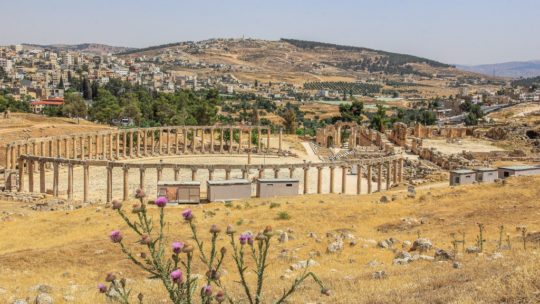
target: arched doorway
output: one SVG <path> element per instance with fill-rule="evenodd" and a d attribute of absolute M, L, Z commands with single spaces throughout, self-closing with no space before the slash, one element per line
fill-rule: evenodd
<path fill-rule="evenodd" d="M 333 148 L 334 146 L 334 140 L 333 136 L 328 136 L 326 141 L 327 145 L 327 148 Z"/>

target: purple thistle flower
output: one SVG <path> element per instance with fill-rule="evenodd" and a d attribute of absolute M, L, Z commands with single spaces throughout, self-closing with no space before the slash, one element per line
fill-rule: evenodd
<path fill-rule="evenodd" d="M 182 250 L 184 246 L 184 243 L 182 242 L 173 242 L 172 247 L 172 249 L 175 254 L 179 254 Z"/>
<path fill-rule="evenodd" d="M 139 199 L 144 198 L 146 196 L 144 191 L 141 189 L 137 189 L 136 192 L 135 197 Z"/>
<path fill-rule="evenodd" d="M 163 197 L 159 197 L 155 200 L 154 204 L 161 208 L 162 208 L 166 206 L 168 202 L 168 199 L 167 198 L 162 196 Z"/>
<path fill-rule="evenodd" d="M 210 285 L 206 285 L 204 286 L 203 286 L 201 290 L 201 294 L 204 296 L 209 297 L 212 295 L 212 287 Z"/>
<path fill-rule="evenodd" d="M 113 230 L 110 234 L 109 236 L 110 240 L 114 243 L 119 243 L 124 238 L 119 230 Z"/>
<path fill-rule="evenodd" d="M 100 293 L 105 293 L 107 291 L 107 287 L 102 283 L 99 283 L 98 286 L 97 286 Z"/>
<path fill-rule="evenodd" d="M 243 233 L 239 236 L 239 240 L 241 245 L 246 245 L 244 244 L 249 243 L 251 246 L 253 243 L 253 236 L 250 232 L 247 232 Z"/>
<path fill-rule="evenodd" d="M 170 273 L 170 276 L 173 282 L 176 283 L 181 284 L 183 281 L 183 274 L 181 270 L 180 269 L 176 269 Z"/>
<path fill-rule="evenodd" d="M 193 218 L 193 214 L 191 209 L 187 209 L 182 212 L 182 217 L 183 215 L 184 220 L 189 221 L 191 221 Z"/>

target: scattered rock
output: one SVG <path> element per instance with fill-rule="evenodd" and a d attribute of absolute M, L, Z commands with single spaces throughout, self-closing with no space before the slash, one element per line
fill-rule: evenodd
<path fill-rule="evenodd" d="M 39 285 L 35 285 L 31 287 L 30 286 L 30 291 L 33 292 L 48 293 L 52 293 L 53 289 L 52 286 L 45 284 L 37 284 Z"/>
<path fill-rule="evenodd" d="M 411 256 L 408 252 L 402 251 L 401 251 L 394 257 L 393 264 L 396 265 L 403 265 L 407 264 L 412 261 L 412 257 Z"/>
<path fill-rule="evenodd" d="M 281 243 L 285 243 L 288 242 L 289 238 L 288 234 L 286 233 L 288 232 L 285 232 L 281 233 L 281 234 L 279 238 L 279 242 Z"/>
<path fill-rule="evenodd" d="M 429 256 L 425 255 L 420 255 L 416 254 L 412 256 L 411 261 L 423 260 L 428 261 L 434 261 L 434 257 Z"/>
<path fill-rule="evenodd" d="M 335 252 L 343 250 L 344 244 L 343 245 L 343 240 L 340 238 L 336 240 L 328 245 L 327 249 L 327 253 L 335 253 Z"/>
<path fill-rule="evenodd" d="M 40 293 L 36 298 L 35 303 L 38 304 L 53 304 L 54 302 L 53 298 L 47 293 Z"/>
<path fill-rule="evenodd" d="M 402 249 L 409 249 L 412 243 L 410 241 L 406 240 L 407 241 L 403 241 L 402 245 Z"/>
<path fill-rule="evenodd" d="M 24 299 L 17 299 L 13 301 L 12 304 L 28 304 L 28 302 Z"/>
<path fill-rule="evenodd" d="M 385 271 L 384 270 L 380 270 L 380 271 L 373 272 L 372 275 L 372 279 L 383 279 L 387 278 L 387 275 Z"/>
<path fill-rule="evenodd" d="M 410 251 L 417 251 L 423 252 L 427 251 L 432 248 L 432 243 L 429 239 L 425 238 L 420 238 L 416 240 L 415 240 L 410 249 Z"/>
<path fill-rule="evenodd" d="M 371 260 L 373 261 L 370 261 L 367 265 L 371 267 L 375 267 L 381 265 L 381 263 L 376 260 Z"/>
<path fill-rule="evenodd" d="M 314 260 L 311 259 L 309 260 L 300 261 L 294 264 L 290 265 L 289 269 L 295 271 L 293 270 L 297 270 L 305 268 L 312 266 L 318 265 L 318 263 Z"/>
<path fill-rule="evenodd" d="M 442 249 L 437 249 L 434 255 L 434 259 L 437 261 L 444 261 L 452 259 L 452 255 L 446 251 Z"/>
<path fill-rule="evenodd" d="M 388 249 L 388 248 L 392 248 L 396 242 L 398 241 L 393 238 L 388 238 L 390 239 L 383 240 L 378 242 L 378 247 Z"/>
<path fill-rule="evenodd" d="M 476 253 L 480 253 L 480 249 L 478 247 L 474 246 L 469 246 L 471 247 L 467 247 L 465 251 L 470 254 Z"/>
<path fill-rule="evenodd" d="M 389 197 L 385 195 L 381 197 L 379 201 L 381 203 L 387 203 L 391 200 L 388 198 Z"/>
<path fill-rule="evenodd" d="M 65 302 L 75 302 L 75 297 L 71 295 L 65 295 L 63 298 Z"/>
<path fill-rule="evenodd" d="M 502 253 L 498 252 L 497 252 L 493 254 L 492 253 L 491 258 L 493 260 L 502 259 L 504 257 Z"/>
<path fill-rule="evenodd" d="M 460 269 L 462 268 L 462 264 L 460 262 L 456 261 L 454 261 L 453 264 L 453 268 L 456 269 Z"/>

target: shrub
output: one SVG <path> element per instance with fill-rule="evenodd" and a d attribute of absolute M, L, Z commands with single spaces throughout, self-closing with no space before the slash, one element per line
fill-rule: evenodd
<path fill-rule="evenodd" d="M 224 302 L 233 303 L 237 302 L 227 291 L 221 281 L 222 265 L 228 251 L 224 246 L 218 250 L 218 238 L 223 231 L 216 225 L 212 225 L 209 230 L 211 236 L 210 249 L 205 247 L 199 237 L 194 215 L 190 209 L 183 210 L 182 215 L 186 224 L 190 227 L 193 244 L 177 241 L 172 243 L 170 251 L 166 249 L 164 230 L 166 199 L 160 198 L 154 202 L 159 210 L 159 225 L 155 227 L 154 222 L 147 213 L 147 205 L 144 201 L 144 192 L 138 189 L 137 197 L 141 202 L 133 207 L 132 213 L 136 215 L 136 219 L 131 219 L 123 209 L 120 202 L 115 201 L 112 206 L 129 227 L 140 239 L 139 243 L 146 247 L 146 251 L 137 256 L 133 254 L 127 242 L 123 241 L 123 233 L 117 229 L 109 235 L 111 241 L 119 245 L 124 255 L 134 264 L 155 278 L 160 280 L 172 303 L 194 303 L 196 298 L 200 298 L 200 303 L 220 303 Z M 261 304 L 264 296 L 264 289 L 265 271 L 269 265 L 268 260 L 273 234 L 272 229 L 269 225 L 262 231 L 254 235 L 250 232 L 242 233 L 237 238 L 235 229 L 229 224 L 225 232 L 229 239 L 231 255 L 236 267 L 235 273 L 238 277 L 243 292 L 249 304 Z M 127 288 L 125 278 L 117 279 L 114 273 L 109 273 L 104 281 L 109 283 L 108 287 L 101 282 L 98 286 L 98 290 L 106 296 L 109 301 L 128 304 L 130 300 L 131 290 Z M 322 294 L 329 295 L 329 291 L 317 277 L 307 269 L 296 278 L 292 284 L 275 303 L 284 303 L 303 283 L 307 279 L 311 278 L 319 285 Z M 206 270 L 206 275 L 203 286 L 197 294 L 199 280 L 192 276 L 193 261 L 195 251 L 198 251 L 200 260 Z M 256 275 L 255 287 L 246 277 L 247 271 L 253 271 Z M 253 259 L 254 269 L 250 269 L 247 265 L 248 259 Z M 143 303 L 144 295 L 140 292 L 137 297 L 139 303 Z M 289 214 L 281 212 L 280 218 L 290 218 Z"/>
<path fill-rule="evenodd" d="M 277 208 L 281 206 L 279 203 L 272 202 L 269 206 L 270 209 Z"/>
<path fill-rule="evenodd" d="M 290 220 L 291 218 L 291 217 L 287 212 L 283 211 L 281 212 L 279 212 L 277 218 L 279 220 Z"/>

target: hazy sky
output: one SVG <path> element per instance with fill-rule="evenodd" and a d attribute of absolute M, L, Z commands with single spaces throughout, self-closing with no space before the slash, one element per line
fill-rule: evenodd
<path fill-rule="evenodd" d="M 0 44 L 29 43 L 47 44 L 52 43 L 73 43 L 94 42 L 123 46 L 140 47 L 187 40 L 198 40 L 221 37 L 247 37 L 267 39 L 293 38 L 367 47 L 417 55 L 455 64 L 477 64 L 521 60 L 540 59 L 540 0 L 330 0 L 326 1 L 314 0 L 194 0 L 190 1 L 174 0 L 3 0 L 0 9 Z"/>

